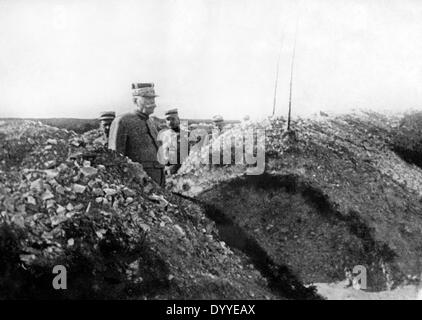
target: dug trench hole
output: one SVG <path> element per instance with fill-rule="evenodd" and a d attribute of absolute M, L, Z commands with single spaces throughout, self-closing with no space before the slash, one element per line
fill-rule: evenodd
<path fill-rule="evenodd" d="M 388 277 L 386 271 L 393 262 L 395 254 L 384 244 L 377 242 L 373 237 L 373 233 L 356 212 L 349 212 L 346 216 L 334 210 L 328 199 L 317 189 L 312 187 L 295 175 L 277 176 L 265 174 L 260 176 L 246 176 L 223 183 L 197 196 L 196 200 L 202 204 L 208 217 L 216 223 L 220 236 L 230 247 L 243 252 L 248 255 L 254 265 L 268 279 L 272 289 L 288 298 L 317 298 L 311 289 L 304 288 L 303 284 L 341 281 L 345 279 L 345 269 L 360 265 L 367 269 L 367 290 L 372 291 L 386 290 Z"/>

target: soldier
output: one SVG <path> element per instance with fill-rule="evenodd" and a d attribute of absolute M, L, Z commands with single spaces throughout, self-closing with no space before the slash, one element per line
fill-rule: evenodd
<path fill-rule="evenodd" d="M 180 119 L 178 113 L 178 109 L 176 108 L 166 111 L 165 115 L 167 126 L 175 132 L 180 132 Z"/>
<path fill-rule="evenodd" d="M 168 110 L 165 114 L 167 126 L 170 128 L 163 132 L 162 138 L 163 142 L 163 148 L 164 152 L 168 152 L 168 157 L 166 157 L 165 162 L 167 162 L 165 172 L 169 175 L 177 173 L 181 166 L 183 161 L 187 155 L 188 151 L 188 133 L 181 130 L 180 123 L 180 119 L 178 113 L 178 108 Z M 181 139 L 185 139 L 182 142 L 181 141 Z"/>
<path fill-rule="evenodd" d="M 213 118 L 213 122 L 215 127 L 220 131 L 220 134 L 223 130 L 224 126 L 224 120 L 222 116 L 220 115 L 215 115 Z"/>
<path fill-rule="evenodd" d="M 165 186 L 164 166 L 158 162 L 157 153 L 160 146 L 157 137 L 158 132 L 155 126 L 149 118 L 156 108 L 155 99 L 156 96 L 153 83 L 137 83 L 132 85 L 133 102 L 137 105 L 138 109 L 134 112 L 125 114 L 115 119 L 110 127 L 109 148 L 129 157 L 133 161 L 141 163 L 144 169 L 151 178 L 161 186 Z"/>
<path fill-rule="evenodd" d="M 102 140 L 104 140 L 104 145 L 107 145 L 108 140 L 109 136 L 110 128 L 111 124 L 115 118 L 115 112 L 111 111 L 106 111 L 108 112 L 104 112 L 100 113 L 100 119 L 99 117 L 100 123 L 100 129 L 102 130 L 103 134 Z"/>

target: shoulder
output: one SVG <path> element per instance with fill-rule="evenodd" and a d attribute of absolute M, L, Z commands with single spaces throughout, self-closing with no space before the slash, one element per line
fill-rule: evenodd
<path fill-rule="evenodd" d="M 173 130 L 169 129 L 163 129 L 159 131 L 158 132 L 158 137 L 160 138 L 167 139 L 171 138 L 172 135 L 175 134 Z"/>
<path fill-rule="evenodd" d="M 139 125 L 141 125 L 146 122 L 144 121 L 138 116 L 133 112 L 129 112 L 131 113 L 126 113 L 119 116 L 114 120 L 116 123 L 116 125 L 127 127 Z"/>
<path fill-rule="evenodd" d="M 126 122 L 130 122 L 139 118 L 134 112 L 130 112 L 121 115 L 117 117 L 116 118 L 117 121 L 121 123 Z"/>

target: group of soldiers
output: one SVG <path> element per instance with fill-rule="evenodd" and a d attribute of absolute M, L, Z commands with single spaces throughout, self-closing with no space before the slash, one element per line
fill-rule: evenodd
<path fill-rule="evenodd" d="M 178 110 L 175 108 L 168 110 L 165 114 L 167 127 L 163 141 L 158 139 L 158 129 L 151 116 L 157 106 L 155 102 L 156 95 L 153 83 L 133 83 L 132 88 L 133 103 L 137 106 L 135 111 L 116 117 L 115 112 L 104 112 L 99 116 L 100 124 L 103 134 L 104 143 L 108 148 L 116 151 L 128 157 L 133 161 L 141 163 L 145 171 L 155 182 L 161 186 L 165 186 L 165 177 L 178 171 L 184 159 L 181 155 L 180 138 L 182 132 Z M 164 164 L 158 158 L 158 152 L 160 147 L 164 143 L 174 144 L 176 140 L 176 146 L 170 145 L 166 147 L 176 151 L 177 160 L 170 163 Z M 214 116 L 213 121 L 215 127 L 222 131 L 224 124 L 224 119 L 220 116 Z M 165 138 L 175 135 L 176 139 L 167 139 Z"/>

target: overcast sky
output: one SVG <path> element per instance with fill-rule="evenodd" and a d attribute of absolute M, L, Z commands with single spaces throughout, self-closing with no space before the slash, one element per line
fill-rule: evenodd
<path fill-rule="evenodd" d="M 409 108 L 422 109 L 422 1 L 412 0 L 369 1 L 313 0 L 292 1 L 272 0 L 100 0 L 37 1 L 0 0 L 0 117 L 69 117 L 94 118 L 102 110 L 114 110 L 119 114 L 133 110 L 130 87 L 132 82 L 154 82 L 159 95 L 156 115 L 161 116 L 169 107 L 179 107 L 181 116 L 192 118 L 209 118 L 218 113 L 228 119 L 238 119 L 247 114 L 255 117 L 271 115 L 278 52 L 282 47 L 277 98 L 277 114 L 285 114 L 287 110 L 290 66 L 297 20 L 297 38 L 293 88 L 293 114 L 304 114 L 321 110 L 345 111 L 353 107 L 402 110 Z"/>

